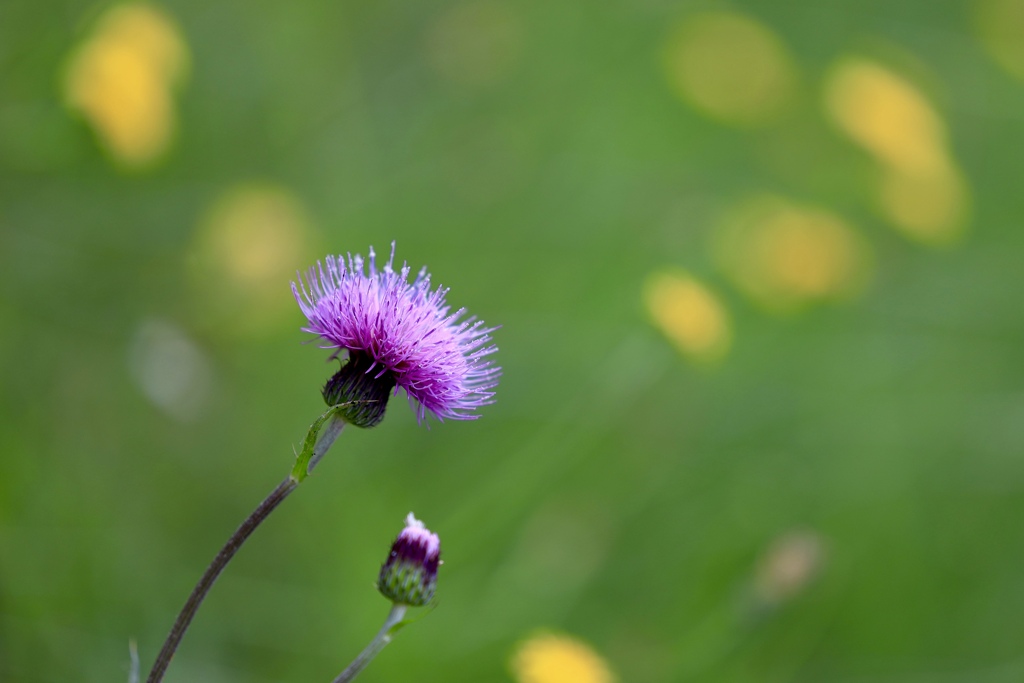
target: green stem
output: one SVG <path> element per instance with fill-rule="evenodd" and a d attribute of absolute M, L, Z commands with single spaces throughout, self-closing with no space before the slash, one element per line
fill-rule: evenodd
<path fill-rule="evenodd" d="M 401 623 L 407 609 L 407 605 L 394 603 L 382 627 L 376 636 L 347 668 L 334 679 L 332 683 L 346 683 L 354 679 L 387 644 L 391 642 L 395 627 Z"/>
<path fill-rule="evenodd" d="M 156 660 L 146 683 L 158 683 L 162 680 L 166 670 L 192 620 L 213 584 L 235 554 L 249 536 L 290 493 L 299 485 L 290 475 L 268 495 L 231 536 L 211 563 L 192 592 L 178 616 Z"/>
<path fill-rule="evenodd" d="M 186 602 L 170 631 L 147 679 L 147 683 L 161 683 L 168 666 L 198 609 L 217 578 L 251 534 L 309 474 L 341 433 L 345 423 L 338 416 L 338 405 L 323 413 L 310 427 L 292 473 L 268 495 L 234 532 L 208 567 Z"/>

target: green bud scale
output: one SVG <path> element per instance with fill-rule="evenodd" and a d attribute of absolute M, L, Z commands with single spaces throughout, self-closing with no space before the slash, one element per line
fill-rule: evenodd
<path fill-rule="evenodd" d="M 439 537 L 428 529 L 409 512 L 405 527 L 394 542 L 388 557 L 382 566 L 378 581 L 378 588 L 383 595 L 395 603 L 413 606 L 423 606 L 433 598 L 436 589 L 437 571 L 440 564 L 440 544 Z"/>

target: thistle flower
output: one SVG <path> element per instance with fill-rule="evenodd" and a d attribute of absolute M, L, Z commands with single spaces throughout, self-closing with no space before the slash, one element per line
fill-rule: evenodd
<path fill-rule="evenodd" d="M 398 273 L 393 269 L 394 242 L 390 258 L 381 270 L 377 270 L 374 251 L 371 246 L 367 262 L 359 255 L 331 256 L 308 271 L 305 279 L 292 284 L 293 294 L 309 323 L 301 329 L 322 338 L 321 348 L 337 349 L 332 359 L 346 350 L 347 362 L 325 385 L 322 395 L 329 406 L 352 402 L 342 415 L 347 422 L 367 428 L 380 423 L 392 390 L 404 389 L 420 422 L 428 411 L 439 419 L 476 419 L 475 408 L 492 403 L 500 370 L 488 357 L 498 349 L 490 343 L 493 330 L 472 316 L 464 318 L 465 308 L 451 313 L 445 301 L 447 288 L 431 289 L 431 279 L 424 266 L 410 285 L 410 267 L 404 264 Z"/>
<path fill-rule="evenodd" d="M 437 572 L 440 562 L 440 544 L 439 537 L 430 531 L 410 512 L 406 519 L 406 525 L 394 542 L 388 557 L 382 566 L 378 581 L 378 590 L 394 603 L 415 606 L 425 605 L 433 598 L 436 586 Z"/>

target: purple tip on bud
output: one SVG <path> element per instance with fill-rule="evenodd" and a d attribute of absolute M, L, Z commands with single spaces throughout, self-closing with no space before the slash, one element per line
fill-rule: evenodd
<path fill-rule="evenodd" d="M 440 541 L 438 536 L 430 531 L 410 512 L 406 519 L 406 525 L 393 543 L 389 556 L 381 568 L 378 583 L 378 588 L 382 594 L 393 602 L 413 606 L 421 606 L 427 604 L 433 597 L 435 592 L 438 568 L 440 564 Z"/>

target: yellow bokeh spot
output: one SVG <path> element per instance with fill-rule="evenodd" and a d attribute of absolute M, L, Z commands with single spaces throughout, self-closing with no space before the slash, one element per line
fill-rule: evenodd
<path fill-rule="evenodd" d="M 822 209 L 802 206 L 777 197 L 765 196 L 746 202 L 724 220 L 716 234 L 715 251 L 718 262 L 724 271 L 744 293 L 769 308 L 779 310 L 793 309 L 812 301 L 848 297 L 861 291 L 868 270 L 866 248 L 857 234 L 838 216 Z"/>
<path fill-rule="evenodd" d="M 825 92 L 826 109 L 839 128 L 876 158 L 882 167 L 878 187 L 878 205 L 886 219 L 908 237 L 929 245 L 948 244 L 961 235 L 966 225 L 970 195 L 969 188 L 948 147 L 948 135 L 945 124 L 937 111 L 911 83 L 877 63 L 860 58 L 843 60 L 832 72 L 827 81 Z"/>
<path fill-rule="evenodd" d="M 266 184 L 250 184 L 231 189 L 214 202 L 201 222 L 192 258 L 193 274 L 208 303 L 218 314 L 236 316 L 242 324 L 266 322 L 291 307 L 291 295 L 286 284 L 294 278 L 297 265 L 307 261 L 309 230 L 306 212 L 298 198 L 283 188 Z"/>
<path fill-rule="evenodd" d="M 825 98 L 827 111 L 840 129 L 884 163 L 908 173 L 926 172 L 946 162 L 946 128 L 939 115 L 923 95 L 907 81 L 880 65 L 864 59 L 847 59 L 834 69 L 827 80 Z"/>
<path fill-rule="evenodd" d="M 551 634 L 538 634 L 519 645 L 510 663 L 513 675 L 518 683 L 614 683 L 616 678 L 603 658 L 584 642 L 568 636 Z"/>
<path fill-rule="evenodd" d="M 270 186 L 250 186 L 232 190 L 217 201 L 211 210 L 208 219 L 208 240 L 215 259 L 223 264 L 225 273 L 237 286 L 248 288 L 267 284 L 284 273 L 290 273 L 299 259 L 305 231 L 304 211 L 295 197 L 283 189 Z"/>
<path fill-rule="evenodd" d="M 114 6 L 102 16 L 92 34 L 72 55 L 65 74 L 64 95 L 69 106 L 81 112 L 93 127 L 112 156 L 127 166 L 138 167 L 149 165 L 166 151 L 177 126 L 171 92 L 184 77 L 189 60 L 187 48 L 175 24 L 161 11 L 152 5 L 139 3 Z"/>
<path fill-rule="evenodd" d="M 709 116 L 726 123 L 743 126 L 763 124 L 772 120 L 785 110 L 794 97 L 798 78 L 795 63 L 780 38 L 767 27 L 747 16 L 733 12 L 709 12 L 685 20 L 671 36 L 664 52 L 664 64 L 670 83 L 682 98 Z"/>
<path fill-rule="evenodd" d="M 644 290 L 644 301 L 648 315 L 654 324 L 674 343 L 678 350 L 688 357 L 699 362 L 715 362 L 725 356 L 731 346 L 732 336 L 731 322 L 727 311 L 716 295 L 706 286 L 682 270 L 651 274 L 647 281 Z"/>
<path fill-rule="evenodd" d="M 879 193 L 879 200 L 882 211 L 901 232 L 920 242 L 936 246 L 946 245 L 955 242 L 963 233 L 968 211 L 969 191 L 960 173 L 953 167 L 940 167 L 929 173 L 906 174 L 896 170 L 889 170 L 883 173 Z"/>
<path fill-rule="evenodd" d="M 1024 80 L 1024 0 L 975 0 L 973 8 L 974 27 L 978 38 L 989 55 L 1004 69 L 1014 77 Z"/>

